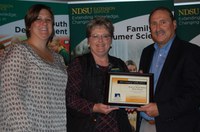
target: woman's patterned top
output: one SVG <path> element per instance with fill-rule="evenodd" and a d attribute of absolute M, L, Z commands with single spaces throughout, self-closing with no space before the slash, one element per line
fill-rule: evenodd
<path fill-rule="evenodd" d="M 1 56 L 0 69 L 0 132 L 42 132 L 66 132 L 66 114 L 65 91 L 68 77 L 65 65 L 63 59 L 59 54 L 52 52 L 55 61 L 51 63 L 46 61 L 37 55 L 31 47 L 27 44 L 23 43 L 24 44 L 16 44 L 9 47 L 5 52 L 4 56 Z"/>

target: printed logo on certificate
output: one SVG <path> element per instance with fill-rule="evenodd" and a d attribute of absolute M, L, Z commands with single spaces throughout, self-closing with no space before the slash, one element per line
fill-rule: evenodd
<path fill-rule="evenodd" d="M 153 74 L 134 73 L 114 72 L 109 72 L 108 75 L 108 87 L 106 90 L 107 95 L 106 102 L 109 106 L 110 105 L 121 107 L 139 107 L 139 106 L 147 104 L 151 102 L 153 93 Z"/>

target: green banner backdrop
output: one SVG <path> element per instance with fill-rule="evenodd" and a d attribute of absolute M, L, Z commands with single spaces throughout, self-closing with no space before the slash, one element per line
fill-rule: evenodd
<path fill-rule="evenodd" d="M 55 15 L 55 22 L 56 36 L 60 36 L 62 45 L 68 50 L 66 51 L 71 52 L 72 58 L 77 55 L 80 55 L 88 52 L 86 39 L 85 34 L 85 29 L 87 22 L 91 19 L 96 16 L 105 16 L 112 20 L 114 24 L 115 28 L 115 34 L 113 40 L 112 49 L 110 50 L 110 54 L 120 58 L 125 61 L 130 59 L 135 61 L 138 65 L 141 52 L 143 48 L 152 43 L 151 37 L 148 24 L 148 15 L 152 9 L 158 6 L 166 6 L 173 10 L 174 10 L 177 21 L 178 28 L 177 29 L 177 34 L 183 39 L 191 42 L 200 45 L 200 24 L 200 2 L 186 3 L 176 4 L 174 5 L 173 0 L 139 0 L 107 1 L 97 1 L 83 2 L 79 1 L 75 2 L 67 2 L 46 0 L 45 2 L 22 0 L 1 0 L 0 5 L 0 45 L 8 46 L 8 45 L 17 41 L 26 39 L 25 33 L 24 22 L 24 17 L 25 13 L 29 7 L 33 4 L 38 3 L 46 4 L 52 8 Z M 70 38 L 70 44 L 68 43 Z M 69 50 L 69 46 L 71 47 Z"/>
<path fill-rule="evenodd" d="M 142 0 L 132 1 L 128 1 L 106 2 L 105 1 L 83 2 L 70 2 L 69 5 L 70 32 L 71 53 L 72 57 L 83 54 L 88 52 L 87 41 L 85 35 L 86 25 L 88 21 L 94 17 L 99 16 L 104 16 L 112 20 L 115 27 L 115 31 L 113 39 L 112 49 L 110 50 L 110 54 L 120 58 L 125 61 L 130 59 L 135 61 L 138 65 L 142 49 L 152 42 L 148 24 L 148 18 L 150 11 L 154 8 L 158 6 L 166 6 L 173 10 L 173 0 Z"/>
<path fill-rule="evenodd" d="M 187 3 L 175 4 L 175 14 L 177 22 L 178 27 L 177 29 L 177 33 L 181 39 L 188 41 L 191 41 L 189 42 L 194 43 L 200 46 L 200 2 L 194 2 L 192 3 Z"/>

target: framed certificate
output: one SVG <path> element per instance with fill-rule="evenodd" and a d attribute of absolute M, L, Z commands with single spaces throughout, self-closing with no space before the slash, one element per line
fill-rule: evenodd
<path fill-rule="evenodd" d="M 108 105 L 122 107 L 138 107 L 149 103 L 152 101 L 153 91 L 153 74 L 148 74 L 136 73 L 130 72 L 132 73 L 114 72 L 109 72 L 108 75 L 108 87 L 106 90 L 106 102 Z"/>

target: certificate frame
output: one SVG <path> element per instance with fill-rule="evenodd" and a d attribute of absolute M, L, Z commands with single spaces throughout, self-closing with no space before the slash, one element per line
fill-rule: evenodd
<path fill-rule="evenodd" d="M 153 94 L 153 74 L 151 73 L 145 73 L 123 72 L 108 72 L 107 86 L 106 91 L 106 104 L 112 106 L 116 106 L 124 108 L 131 107 L 139 107 L 143 105 L 145 105 L 151 102 L 152 102 Z"/>

